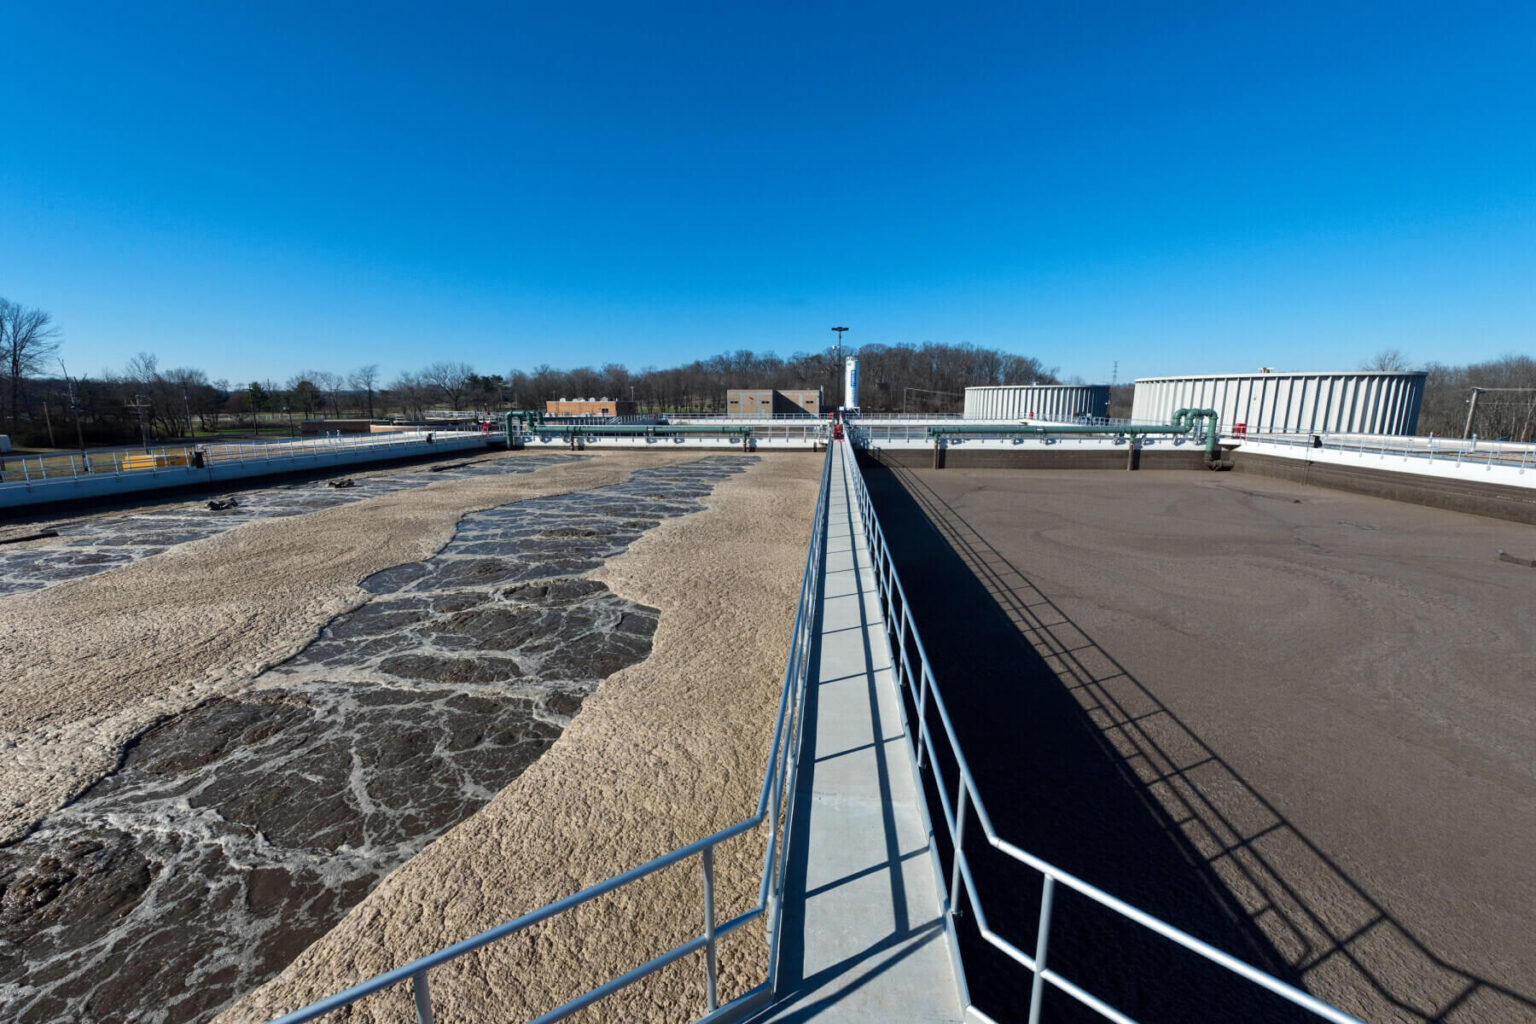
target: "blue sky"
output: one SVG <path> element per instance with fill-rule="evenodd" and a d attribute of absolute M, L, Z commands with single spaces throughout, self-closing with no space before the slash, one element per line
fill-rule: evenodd
<path fill-rule="evenodd" d="M 849 344 L 962 340 L 1031 355 L 1089 380 L 1207 371 L 1353 368 L 1388 347 L 1419 361 L 1468 362 L 1536 348 L 1536 4 L 1455 4 L 597 4 L 9 4 L 0 97 L 0 295 L 53 312 L 72 373 L 100 374 L 142 350 L 237 381 L 380 363 L 386 376 L 447 357 L 496 373 L 538 364 L 666 366 L 727 350 L 814 351 L 846 323 Z"/>

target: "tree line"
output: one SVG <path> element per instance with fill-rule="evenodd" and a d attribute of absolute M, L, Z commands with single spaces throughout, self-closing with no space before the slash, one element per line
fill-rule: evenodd
<path fill-rule="evenodd" d="M 60 447 L 182 437 L 205 431 L 293 429 L 303 420 L 357 418 L 420 421 L 436 413 L 498 413 L 511 408 L 542 408 L 546 401 L 561 398 L 605 398 L 634 401 L 638 412 L 724 413 L 728 388 L 820 390 L 826 408 L 842 402 L 842 366 L 835 348 L 782 356 L 743 349 L 669 368 L 646 367 L 633 371 L 619 363 L 563 369 L 546 364 L 489 375 L 462 361 L 438 361 L 386 380 L 375 363 L 344 370 L 306 369 L 285 379 L 239 382 L 212 378 L 199 367 L 162 367 L 154 353 L 136 354 L 122 369 L 92 377 L 70 375 L 60 355 L 60 334 L 49 313 L 0 298 L 0 415 L 17 445 Z M 1035 358 L 972 345 L 925 343 L 860 346 L 860 408 L 869 413 L 959 413 L 966 386 L 1060 382 L 1056 371 Z M 1429 365 L 1419 432 L 1460 436 L 1472 388 L 1496 389 L 1480 393 L 1473 430 L 1484 437 L 1536 438 L 1536 360 L 1523 355 L 1464 366 Z M 1367 369 L 1405 369 L 1408 362 L 1396 350 L 1380 353 Z M 1130 386 L 1113 390 L 1111 415 L 1129 415 Z"/>

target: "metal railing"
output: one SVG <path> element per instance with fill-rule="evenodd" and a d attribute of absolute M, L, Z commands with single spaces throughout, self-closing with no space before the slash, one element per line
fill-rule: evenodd
<path fill-rule="evenodd" d="M 369 995 L 410 980 L 419 1024 L 432 1024 L 433 1005 L 427 972 L 688 858 L 699 857 L 703 880 L 703 932 L 534 1019 L 539 1024 L 560 1020 L 686 956 L 701 951 L 705 952 L 705 1016 L 752 1009 L 766 1002 L 771 995 L 777 960 L 787 857 L 782 856 L 793 808 L 802 729 L 802 713 L 818 602 L 830 483 L 831 453 L 829 449 L 823 467 L 789 653 L 768 759 L 756 807 L 751 816 L 712 834 L 578 892 L 276 1019 L 272 1024 L 292 1024 L 312 1020 Z M 769 826 L 757 901 L 752 908 L 722 923 L 715 919 L 713 852 L 718 845 L 765 823 Z M 720 938 L 760 918 L 766 920 L 768 947 L 765 981 L 722 1006 L 717 1005 L 717 944 Z"/>
<path fill-rule="evenodd" d="M 414 432 L 397 432 L 369 435 L 325 435 L 313 438 L 276 440 L 265 442 L 236 442 L 81 453 L 73 452 L 50 455 L 0 455 L 0 487 L 13 485 L 24 486 L 42 482 L 105 475 L 117 475 L 205 468 L 214 465 L 311 457 L 324 454 L 395 447 L 420 447 L 429 433 L 436 439 L 447 440 L 486 436 L 480 431 L 435 430 Z M 199 466 L 196 455 L 203 456 Z"/>
<path fill-rule="evenodd" d="M 743 413 L 665 412 L 658 414 L 664 422 L 683 423 L 698 420 L 741 420 L 756 421 L 779 420 L 800 421 L 811 420 L 826 420 L 826 413 L 815 413 L 802 411 L 782 413 Z"/>
<path fill-rule="evenodd" d="M 759 421 L 716 420 L 700 423 L 577 424 L 548 421 L 532 426 L 514 427 L 512 440 L 515 445 L 522 444 L 563 442 L 571 446 L 607 443 L 611 445 L 630 446 L 641 444 L 700 442 L 707 444 L 730 443 L 752 451 L 759 445 L 808 447 L 825 443 L 832 429 L 829 423 L 810 418 L 797 420 Z"/>
<path fill-rule="evenodd" d="M 1105 425 L 1095 420 L 1086 424 L 1033 421 L 1027 426 L 1035 433 L 1021 433 L 1023 426 L 1019 421 L 997 422 L 951 420 L 950 425 L 965 425 L 964 439 L 972 441 L 1006 441 L 1012 444 L 1053 444 L 1062 440 L 1110 446 L 1124 446 L 1130 434 L 1116 431 L 1122 427 L 1127 431 L 1144 431 L 1144 426 L 1127 424 Z M 930 446 L 934 443 L 934 434 L 944 428 L 925 422 L 902 423 L 870 422 L 866 420 L 848 423 L 849 433 L 857 447 L 867 447 L 873 443 L 900 443 Z M 1165 438 L 1148 437 L 1143 433 L 1137 433 L 1137 445 L 1150 445 L 1170 440 L 1178 444 L 1203 443 L 1209 434 L 1205 429 L 1198 429 L 1192 432 L 1176 434 L 1170 430 Z M 1098 428 L 1090 434 L 1083 433 L 1085 426 Z M 1057 432 L 1052 426 L 1067 428 Z"/>
<path fill-rule="evenodd" d="M 1033 973 L 1028 1021 L 1037 1024 L 1041 1013 L 1043 985 L 1048 984 L 1117 1024 L 1137 1024 L 1130 1017 L 1046 966 L 1055 886 L 1062 885 L 1293 1004 L 1335 1024 L 1363 1024 L 1360 1020 L 1113 896 L 1002 838 L 994 827 L 958 739 L 942 693 L 935 678 L 861 472 L 851 457 L 849 473 L 862 515 L 881 606 L 897 670 L 898 685 L 917 708 L 915 738 L 911 719 L 906 722 L 919 770 L 931 771 L 953 853 L 944 913 L 953 921 L 962 884 L 982 939 Z M 991 929 L 964 850 L 972 816 L 989 846 L 1043 876 L 1036 944 L 1032 954 L 1012 944 Z M 958 779 L 946 780 L 935 742 L 947 744 Z M 928 725 L 931 707 L 943 729 L 938 740 Z M 984 1022 L 993 1019 L 972 1003 L 965 1012 Z M 916 666 L 908 651 L 916 651 Z"/>
<path fill-rule="evenodd" d="M 1333 434 L 1301 431 L 1235 435 L 1231 439 L 1239 442 L 1354 452 L 1358 454 L 1453 463 L 1459 465 L 1468 463 L 1491 466 L 1504 465 L 1521 469 L 1536 468 L 1536 445 L 1518 443 L 1480 440 L 1475 436 L 1468 438 L 1439 438 L 1434 436 Z"/>

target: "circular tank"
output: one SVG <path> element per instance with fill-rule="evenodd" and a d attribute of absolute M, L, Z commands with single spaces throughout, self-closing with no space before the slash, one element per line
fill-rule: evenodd
<path fill-rule="evenodd" d="M 1109 385 L 1051 385 L 1037 384 L 971 387 L 965 388 L 964 417 L 968 419 L 991 420 L 1018 420 L 1025 419 L 1069 423 L 1077 421 L 1079 417 L 1102 418 L 1108 415 Z"/>
<path fill-rule="evenodd" d="M 1131 418 L 1139 422 L 1167 422 L 1177 408 L 1215 408 L 1222 433 L 1335 432 L 1410 435 L 1416 431 L 1426 375 L 1422 372 L 1358 371 L 1303 373 L 1299 372 L 1161 377 L 1136 379 Z"/>

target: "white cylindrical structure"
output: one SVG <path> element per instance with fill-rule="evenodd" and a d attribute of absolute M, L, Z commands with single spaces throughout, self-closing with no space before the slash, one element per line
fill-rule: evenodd
<path fill-rule="evenodd" d="M 987 420 L 1039 420 L 1051 422 L 1072 423 L 1082 418 L 1099 419 L 1108 416 L 1109 385 L 1037 385 L 1020 385 L 966 387 L 964 395 L 964 418 Z"/>
<path fill-rule="evenodd" d="M 1297 372 L 1143 378 L 1136 380 L 1131 418 L 1139 422 L 1166 422 L 1180 408 L 1215 408 L 1222 433 L 1329 432 L 1410 435 L 1416 431 L 1426 378 L 1425 372 L 1375 371 L 1301 373 Z"/>
<path fill-rule="evenodd" d="M 859 396 L 858 391 L 859 385 L 858 362 L 857 356 L 847 356 L 845 362 L 844 407 L 851 409 L 859 409 Z"/>

